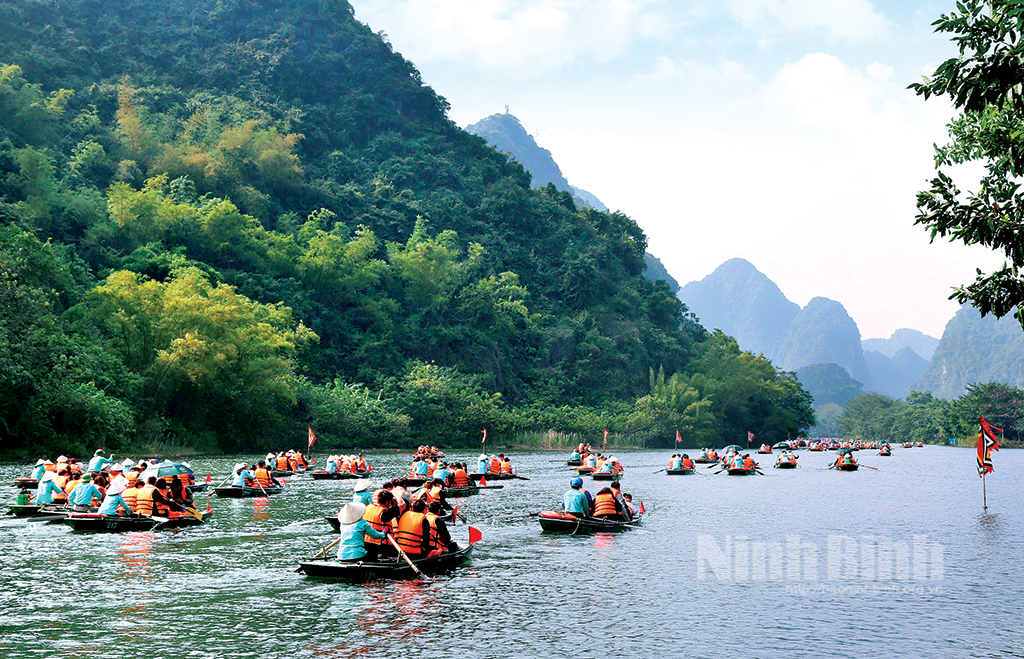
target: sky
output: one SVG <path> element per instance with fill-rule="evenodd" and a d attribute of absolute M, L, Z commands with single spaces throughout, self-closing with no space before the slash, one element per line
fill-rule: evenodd
<path fill-rule="evenodd" d="M 777 284 L 788 299 L 802 306 L 819 296 L 842 302 L 865 338 L 885 338 L 898 328 L 913 328 L 938 338 L 959 304 L 948 299 L 952 287 L 973 282 L 976 267 L 988 272 L 1002 264 L 1002 257 L 982 247 L 931 241 L 927 230 L 914 224 L 917 194 L 934 175 L 933 144 L 945 144 L 952 106 L 944 99 L 923 100 L 907 88 L 957 52 L 946 36 L 935 34 L 931 22 L 955 8 L 955 1 L 783 0 L 350 0 L 358 19 L 386 35 L 393 48 L 416 66 L 424 82 L 450 102 L 449 118 L 463 127 L 509 108 L 541 146 L 549 150 L 568 181 L 635 220 L 648 236 L 648 249 L 682 285 L 705 277 L 730 258 L 743 257 Z"/>

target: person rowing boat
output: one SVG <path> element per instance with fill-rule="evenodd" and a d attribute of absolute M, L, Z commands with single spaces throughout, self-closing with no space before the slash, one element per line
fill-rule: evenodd
<path fill-rule="evenodd" d="M 564 512 L 571 514 L 579 518 L 589 517 L 592 506 L 589 494 L 583 489 L 583 482 L 582 478 L 577 477 L 570 480 L 570 488 L 563 497 L 562 508 Z"/>

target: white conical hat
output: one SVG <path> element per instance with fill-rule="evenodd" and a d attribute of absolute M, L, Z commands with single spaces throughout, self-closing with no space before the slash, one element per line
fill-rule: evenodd
<path fill-rule="evenodd" d="M 341 524 L 348 525 L 353 524 L 363 517 L 365 513 L 366 507 L 364 504 L 357 502 L 351 502 L 346 504 L 342 510 L 338 514 L 338 518 Z"/>
<path fill-rule="evenodd" d="M 357 479 L 354 485 L 354 492 L 361 492 L 367 490 L 372 485 L 372 481 L 368 479 Z"/>
<path fill-rule="evenodd" d="M 35 466 L 43 465 L 45 464 L 45 460 L 39 458 Z"/>

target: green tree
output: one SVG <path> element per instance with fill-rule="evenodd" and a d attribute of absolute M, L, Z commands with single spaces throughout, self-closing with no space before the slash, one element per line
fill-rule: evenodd
<path fill-rule="evenodd" d="M 936 148 L 935 161 L 937 173 L 928 190 L 919 192 L 916 223 L 925 226 L 933 236 L 958 240 L 966 244 L 979 244 L 1004 253 L 1007 263 L 993 273 L 983 274 L 979 269 L 974 283 L 956 288 L 952 296 L 962 303 L 970 302 L 984 315 L 991 313 L 998 317 L 1011 313 L 1024 326 L 1024 281 L 1021 270 L 1024 263 L 1024 201 L 1019 183 L 1024 173 L 1024 96 L 1019 92 L 1024 80 L 1024 5 L 1015 0 L 960 0 L 954 13 L 944 14 L 933 23 L 937 32 L 951 34 L 960 54 L 942 63 L 930 78 L 909 86 L 923 97 L 944 96 L 961 112 L 949 126 L 950 144 Z M 984 168 L 984 174 L 975 192 L 963 192 L 948 172 L 949 168 L 974 162 Z"/>

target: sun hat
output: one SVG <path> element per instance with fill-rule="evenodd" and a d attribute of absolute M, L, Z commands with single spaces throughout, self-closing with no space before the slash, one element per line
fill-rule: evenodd
<path fill-rule="evenodd" d="M 580 487 L 584 484 L 582 478 L 576 477 L 571 480 L 570 485 L 573 488 Z"/>
<path fill-rule="evenodd" d="M 36 464 L 35 466 L 45 465 L 45 461 L 43 459 L 39 459 Z"/>
<path fill-rule="evenodd" d="M 46 460 L 42 463 L 45 465 L 53 465 L 54 463 L 50 460 Z"/>
<path fill-rule="evenodd" d="M 358 479 L 354 485 L 354 492 L 361 492 L 366 490 L 372 485 L 372 481 L 368 479 Z"/>
<path fill-rule="evenodd" d="M 82 476 L 81 481 L 83 482 L 87 482 L 91 481 L 93 477 L 91 473 L 86 473 L 86 474 Z"/>
<path fill-rule="evenodd" d="M 241 469 L 245 468 L 246 465 L 243 463 L 236 463 L 231 471 L 235 472 L 239 471 Z"/>
<path fill-rule="evenodd" d="M 120 483 L 111 486 L 107 491 L 107 495 L 118 495 L 124 492 L 126 488 L 126 485 L 122 483 Z"/>
<path fill-rule="evenodd" d="M 65 456 L 62 455 L 57 458 L 57 462 L 67 462 L 68 460 L 69 459 Z"/>
<path fill-rule="evenodd" d="M 348 525 L 353 524 L 363 517 L 367 506 L 358 502 L 351 502 L 346 504 L 338 514 L 338 518 L 341 524 Z"/>
<path fill-rule="evenodd" d="M 123 466 L 119 464 L 116 463 L 111 466 L 109 470 L 110 472 L 121 471 L 123 472 Z"/>
<path fill-rule="evenodd" d="M 103 450 L 98 448 L 94 454 L 94 457 L 99 456 L 103 454 Z"/>

